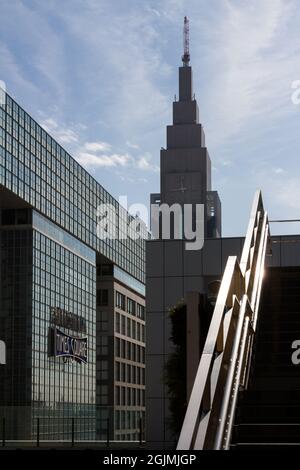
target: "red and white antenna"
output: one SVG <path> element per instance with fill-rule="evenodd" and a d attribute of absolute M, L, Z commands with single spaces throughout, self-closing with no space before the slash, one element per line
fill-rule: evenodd
<path fill-rule="evenodd" d="M 188 67 L 190 59 L 189 46 L 189 20 L 186 15 L 184 18 L 183 38 L 183 41 L 184 53 L 182 57 L 183 64 Z"/>

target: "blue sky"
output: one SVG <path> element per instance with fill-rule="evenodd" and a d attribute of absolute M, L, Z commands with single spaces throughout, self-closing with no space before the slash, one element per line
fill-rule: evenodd
<path fill-rule="evenodd" d="M 127 194 L 129 203 L 149 203 L 149 193 L 159 191 L 159 150 L 165 143 L 165 126 L 171 122 L 172 100 L 178 88 L 177 78 L 182 50 L 182 26 L 184 14 L 190 17 L 190 43 L 191 61 L 194 71 L 194 86 L 206 135 L 206 141 L 213 165 L 213 187 L 219 191 L 223 208 L 223 234 L 227 236 L 244 234 L 255 189 L 262 188 L 266 208 L 271 218 L 300 218 L 300 134 L 299 130 L 300 106 L 292 103 L 292 82 L 300 79 L 300 5 L 298 0 L 152 0 L 0 0 L 1 15 L 0 38 L 0 79 L 6 83 L 7 91 L 75 157 L 116 197 Z M 272 226 L 272 233 L 300 232 L 300 223 L 287 226 Z"/>

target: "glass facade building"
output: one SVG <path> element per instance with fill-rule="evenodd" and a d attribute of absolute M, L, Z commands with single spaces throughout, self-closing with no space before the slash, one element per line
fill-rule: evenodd
<path fill-rule="evenodd" d="M 97 423 L 103 414 L 103 407 L 108 403 L 113 407 L 115 402 L 101 395 L 107 387 L 108 372 L 115 377 L 115 348 L 109 350 L 110 357 L 104 363 L 102 355 L 97 354 L 97 347 L 109 341 L 106 325 L 97 315 L 103 315 L 96 310 L 97 292 L 97 265 L 104 260 L 112 266 L 112 279 L 144 300 L 145 236 L 135 241 L 126 236 L 127 227 L 134 220 L 102 186 L 90 175 L 44 130 L 7 94 L 6 103 L 0 107 L 0 310 L 1 337 L 7 344 L 7 365 L 0 369 L 0 414 L 6 417 L 7 437 L 23 439 L 36 437 L 37 431 L 43 439 L 69 439 L 74 429 L 74 420 L 81 424 L 75 427 L 75 439 L 95 439 L 97 435 Z M 116 216 L 111 222 L 119 236 L 114 239 L 101 239 L 97 237 L 97 207 L 104 202 L 114 208 Z M 111 322 L 116 322 L 113 311 Z"/>
<path fill-rule="evenodd" d="M 125 232 L 126 228 L 120 221 L 129 218 L 128 214 L 110 194 L 38 124 L 10 97 L 6 94 L 6 104 L 0 107 L 0 184 L 18 196 L 48 218 L 88 246 L 102 254 L 132 276 L 143 283 L 145 279 L 144 252 L 144 242 L 140 240 L 133 240 L 127 237 Z M 110 204 L 116 210 L 116 230 L 121 236 L 113 240 L 102 240 L 97 237 L 97 207 L 101 204 Z"/>

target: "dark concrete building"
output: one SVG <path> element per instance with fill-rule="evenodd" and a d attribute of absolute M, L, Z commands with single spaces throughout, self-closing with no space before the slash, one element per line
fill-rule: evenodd
<path fill-rule="evenodd" d="M 202 328 L 201 321 L 205 312 L 204 304 L 210 294 L 210 287 L 214 281 L 220 281 L 223 275 L 228 256 L 241 256 L 244 238 L 235 238 L 206 239 L 202 250 L 195 252 L 185 250 L 183 241 L 170 240 L 162 241 L 158 240 L 147 242 L 147 280 L 146 285 L 147 299 L 147 345 L 146 366 L 147 376 L 146 380 L 147 440 L 149 448 L 161 449 L 166 448 L 174 448 L 178 436 L 174 436 L 169 424 L 170 416 L 168 388 L 164 380 L 164 369 L 168 359 L 174 350 L 174 345 L 170 339 L 171 329 L 169 310 L 184 299 L 186 303 L 190 301 L 194 302 L 192 310 L 197 311 L 197 318 L 194 322 L 189 334 L 196 333 Z M 275 236 L 271 238 L 272 256 L 267 257 L 267 267 L 271 269 L 290 270 L 300 269 L 300 235 L 291 236 Z M 200 357 L 192 337 L 189 336 L 188 344 L 192 346 L 191 359 L 187 367 L 187 395 L 191 390 Z M 287 344 L 287 356 L 290 352 L 290 344 Z M 297 329 L 293 334 L 297 339 Z"/>
<path fill-rule="evenodd" d="M 199 121 L 199 109 L 193 90 L 192 67 L 185 63 L 179 70 L 179 100 L 173 103 L 173 124 L 167 127 L 167 148 L 160 151 L 160 194 L 152 194 L 150 200 L 151 204 L 157 202 L 171 206 L 176 203 L 182 206 L 186 204 L 203 204 L 205 221 L 204 234 L 210 237 L 221 237 L 221 203 L 217 191 L 212 191 L 211 174 L 211 160 L 205 142 L 205 136 L 202 124 Z"/>
<path fill-rule="evenodd" d="M 209 278 L 204 279 L 202 268 L 203 251 L 184 251 L 185 242 L 181 240 L 152 240 L 147 242 L 147 280 L 146 284 L 147 296 L 147 326 L 146 381 L 148 385 L 146 393 L 147 412 L 146 427 L 148 445 L 160 448 L 173 443 L 172 434 L 168 426 L 169 412 L 169 403 L 167 389 L 163 381 L 166 362 L 172 349 L 170 339 L 171 331 L 168 310 L 190 291 L 204 292 Z M 221 204 L 217 191 L 212 191 L 211 174 L 211 161 L 205 142 L 205 136 L 202 124 L 199 121 L 199 109 L 193 90 L 192 68 L 189 64 L 189 53 L 185 50 L 183 64 L 179 69 L 179 99 L 173 102 L 173 124 L 167 127 L 167 147 L 160 152 L 160 193 L 151 195 L 150 199 L 152 212 L 154 205 L 166 204 L 170 207 L 174 204 L 179 204 L 183 209 L 186 204 L 193 205 L 193 226 L 195 223 L 194 207 L 203 204 L 204 238 L 221 238 Z M 211 270 L 213 279 L 216 273 L 214 266 L 217 258 L 213 252 L 214 261 L 210 258 L 211 252 L 207 240 L 205 246 L 207 276 Z M 223 251 L 225 257 L 231 244 L 230 240 Z"/>

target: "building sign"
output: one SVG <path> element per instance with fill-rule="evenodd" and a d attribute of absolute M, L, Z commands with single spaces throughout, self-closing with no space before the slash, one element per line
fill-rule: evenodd
<path fill-rule="evenodd" d="M 65 310 L 59 307 L 50 307 L 50 320 L 51 324 L 83 333 L 86 333 L 86 320 L 81 316 L 75 314 L 71 312 Z"/>
<path fill-rule="evenodd" d="M 6 363 L 6 345 L 4 341 L 0 340 L 0 364 L 5 365 Z"/>
<path fill-rule="evenodd" d="M 49 355 L 51 356 L 67 358 L 76 360 L 78 362 L 87 363 L 87 338 L 81 338 L 72 336 L 65 333 L 56 327 L 51 327 L 49 333 Z"/>

